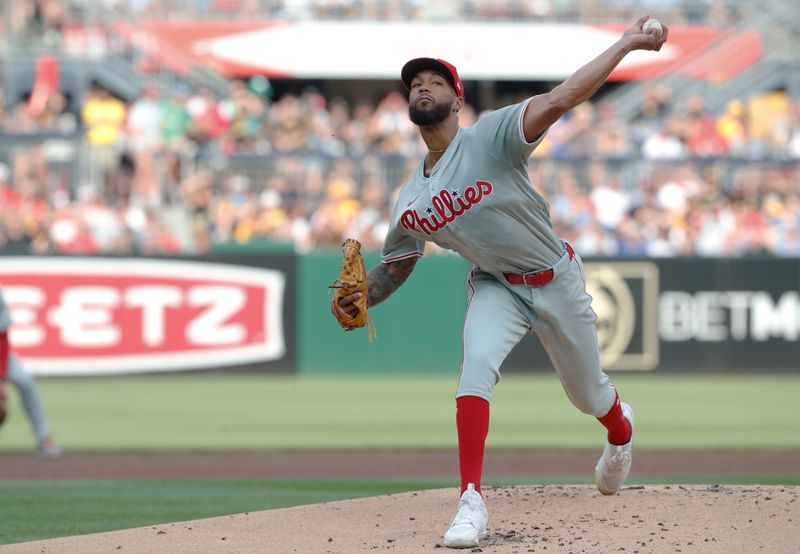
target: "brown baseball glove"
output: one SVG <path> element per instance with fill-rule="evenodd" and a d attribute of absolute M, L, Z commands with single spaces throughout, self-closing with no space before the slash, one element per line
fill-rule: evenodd
<path fill-rule="evenodd" d="M 360 251 L 360 242 L 354 239 L 346 239 L 343 245 L 343 259 L 339 276 L 330 287 L 334 292 L 331 308 L 334 316 L 342 328 L 348 331 L 366 326 L 368 330 L 368 337 L 371 342 L 376 335 L 375 329 L 367 310 L 368 291 L 365 266 Z M 362 296 L 353 302 L 354 306 L 358 308 L 358 312 L 352 317 L 343 311 L 339 305 L 340 299 L 361 291 Z"/>

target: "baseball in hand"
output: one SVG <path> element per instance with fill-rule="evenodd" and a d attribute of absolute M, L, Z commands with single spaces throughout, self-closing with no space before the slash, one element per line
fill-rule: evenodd
<path fill-rule="evenodd" d="M 653 29 L 656 31 L 656 37 L 660 37 L 663 32 L 663 28 L 660 22 L 656 19 L 649 19 L 642 25 L 642 31 L 646 33 L 648 30 Z"/>

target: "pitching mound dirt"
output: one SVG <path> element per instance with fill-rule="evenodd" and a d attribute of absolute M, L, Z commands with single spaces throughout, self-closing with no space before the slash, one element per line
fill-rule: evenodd
<path fill-rule="evenodd" d="M 531 486 L 487 488 L 484 494 L 490 514 L 488 536 L 474 552 L 563 552 L 586 553 L 619 552 L 700 552 L 704 553 L 761 552 L 794 552 L 800 543 L 800 488 L 779 486 L 672 486 L 627 486 L 617 496 L 605 497 L 589 486 Z M 383 550 L 401 553 L 417 553 L 443 548 L 441 536 L 454 515 L 458 492 L 453 489 L 435 490 L 334 502 L 103 533 L 19 544 L 0 547 L 0 552 L 29 553 L 62 553 L 157 552 L 186 553 L 209 552 L 338 553 Z"/>

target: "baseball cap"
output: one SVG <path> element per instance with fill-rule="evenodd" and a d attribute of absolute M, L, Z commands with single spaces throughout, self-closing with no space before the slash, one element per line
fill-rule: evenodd
<path fill-rule="evenodd" d="M 425 57 L 409 60 L 403 67 L 401 71 L 401 79 L 407 89 L 410 89 L 412 79 L 422 70 L 434 70 L 444 75 L 456 92 L 458 97 L 463 97 L 464 91 L 463 84 L 458 74 L 456 67 L 444 60 L 436 58 L 430 58 Z"/>

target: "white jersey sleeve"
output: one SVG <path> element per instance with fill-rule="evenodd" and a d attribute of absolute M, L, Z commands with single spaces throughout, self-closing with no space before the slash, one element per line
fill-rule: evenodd
<path fill-rule="evenodd" d="M 425 241 L 417 239 L 409 235 L 406 231 L 400 224 L 400 215 L 403 211 L 403 207 L 405 204 L 405 195 L 402 191 L 394 211 L 388 231 L 384 242 L 382 254 L 382 262 L 387 263 L 413 257 L 420 257 L 424 255 Z"/>
<path fill-rule="evenodd" d="M 416 239 L 403 233 L 403 229 L 396 225 L 393 225 L 387 234 L 383 249 L 381 262 L 387 263 L 414 257 L 422 257 L 424 253 L 424 245 L 425 241 Z"/>
<path fill-rule="evenodd" d="M 534 142 L 527 142 L 524 135 L 523 124 L 523 116 L 526 108 L 531 99 L 523 101 L 491 112 L 481 116 L 474 126 L 477 136 L 484 145 L 488 153 L 497 160 L 516 165 L 521 163 L 526 164 L 528 158 L 536 147 L 540 144 L 546 134 L 546 130 Z"/>

